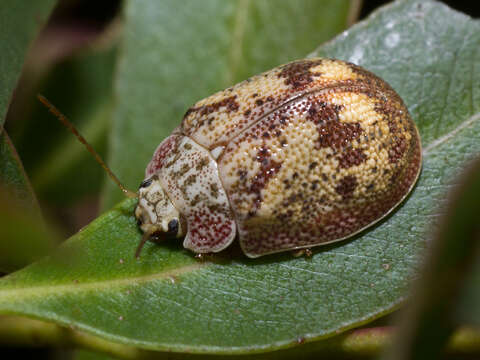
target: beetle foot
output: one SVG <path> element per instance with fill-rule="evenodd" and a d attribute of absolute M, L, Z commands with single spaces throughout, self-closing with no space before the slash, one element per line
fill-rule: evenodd
<path fill-rule="evenodd" d="M 199 261 L 203 262 L 213 257 L 214 253 L 198 253 L 193 257 Z"/>
<path fill-rule="evenodd" d="M 305 249 L 301 249 L 292 251 L 293 258 L 294 257 L 299 257 L 303 256 L 306 258 L 311 258 L 313 254 L 313 253 L 310 248 L 303 248 Z"/>

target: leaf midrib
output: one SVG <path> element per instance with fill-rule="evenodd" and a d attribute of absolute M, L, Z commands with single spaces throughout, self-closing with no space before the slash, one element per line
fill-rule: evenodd
<path fill-rule="evenodd" d="M 440 137 L 433 141 L 427 146 L 423 149 L 423 155 L 425 158 L 437 147 L 448 141 L 449 139 L 453 137 L 459 132 L 473 125 L 476 121 L 480 120 L 480 112 L 471 116 L 449 132 Z"/>
<path fill-rule="evenodd" d="M 166 271 L 160 273 L 150 274 L 142 276 L 131 277 L 118 279 L 103 280 L 91 282 L 51 285 L 47 285 L 19 288 L 9 288 L 0 290 L 0 302 L 8 301 L 10 297 L 18 300 L 19 297 L 41 297 L 46 294 L 84 291 L 86 292 L 94 290 L 128 286 L 158 280 L 169 280 L 173 286 L 181 275 L 206 267 L 207 263 L 198 263 Z"/>

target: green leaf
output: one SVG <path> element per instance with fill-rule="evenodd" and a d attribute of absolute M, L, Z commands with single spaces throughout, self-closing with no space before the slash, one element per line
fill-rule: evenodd
<path fill-rule="evenodd" d="M 252 1 L 248 0 L 166 1 L 133 0 L 125 3 L 125 36 L 123 50 L 120 55 L 116 85 L 117 106 L 114 112 L 114 121 L 111 140 L 109 165 L 126 186 L 135 190 L 143 178 L 145 168 L 155 148 L 180 122 L 186 110 L 196 101 L 252 75 L 288 61 L 301 57 L 345 28 L 349 10 L 351 5 L 347 0 L 303 0 L 294 2 L 285 0 Z M 104 209 L 108 209 L 123 198 L 117 187 L 108 181 L 105 193 Z"/>
<path fill-rule="evenodd" d="M 450 197 L 450 204 L 441 221 L 432 245 L 432 251 L 426 262 L 420 278 L 413 290 L 414 295 L 404 314 L 395 345 L 391 350 L 388 359 L 411 359 L 440 358 L 442 353 L 445 349 L 447 341 L 457 326 L 467 324 L 480 323 L 480 319 L 478 315 L 480 282 L 474 282 L 479 278 L 478 265 L 480 261 L 480 224 L 477 217 L 480 212 L 480 157 L 463 177 L 459 181 L 460 185 Z"/>
<path fill-rule="evenodd" d="M 35 317 L 74 327 L 114 341 L 150 349 L 194 353 L 252 353 L 284 348 L 333 336 L 353 327 L 357 327 L 395 309 L 406 297 L 410 281 L 418 272 L 418 263 L 427 245 L 428 230 L 435 226 L 448 189 L 452 186 L 452 179 L 464 169 L 467 160 L 480 153 L 480 142 L 477 135 L 480 131 L 480 83 L 476 51 L 480 48 L 480 24 L 434 1 L 398 1 L 374 14 L 318 50 L 316 54 L 356 61 L 385 78 L 403 97 L 420 129 L 424 147 L 424 166 L 419 182 L 412 194 L 401 207 L 381 223 L 350 240 L 315 249 L 312 259 L 294 258 L 287 253 L 252 260 L 245 257 L 235 246 L 200 263 L 178 242 L 147 245 L 139 261 L 133 258 L 135 247 L 141 237 L 132 214 L 136 200 L 127 200 L 102 216 L 72 238 L 53 256 L 0 280 L 0 312 Z M 150 115 L 154 101 L 145 90 L 129 94 L 137 102 L 123 112 L 118 109 L 117 120 Z M 159 66 L 158 73 L 175 73 L 179 80 L 183 73 L 192 80 L 193 69 L 186 67 L 186 58 L 179 68 Z M 149 8 L 158 23 L 178 21 L 181 15 L 161 18 Z M 159 74 L 148 71 L 131 81 L 142 82 Z M 125 122 L 116 129 L 136 134 L 137 129 Z M 119 79 L 118 92 L 127 95 L 127 79 Z M 151 63 L 157 61 L 147 53 L 137 53 L 135 57 Z M 127 9 L 127 19 L 139 11 L 131 2 Z M 194 12 L 190 21 L 196 21 L 202 16 Z M 164 126 L 157 123 L 150 130 L 154 132 Z M 144 151 L 129 144 L 128 151 Z M 150 47 L 162 46 L 151 38 Z M 183 106 L 173 102 L 167 110 Z M 131 158 L 127 157 L 123 161 L 131 167 Z M 200 86 L 196 79 L 189 85 Z M 208 14 L 208 3 L 202 4 Z"/>
<path fill-rule="evenodd" d="M 21 73 L 23 61 L 29 45 L 45 21 L 55 3 L 55 0 L 45 0 L 29 3 L 13 0 L 5 0 L 0 7 L 0 43 L 4 52 L 0 59 L 0 204 L 0 271 L 7 272 L 18 269 L 46 254 L 53 244 L 52 238 L 46 231 L 35 196 L 28 181 L 21 162 L 3 127 L 10 100 L 13 92 Z"/>
<path fill-rule="evenodd" d="M 0 262 L 0 272 L 10 272 L 23 267 L 45 255 L 51 250 L 55 242 L 51 234 L 47 232 L 37 202 L 17 154 L 5 130 L 0 135 Z"/>
<path fill-rule="evenodd" d="M 25 209 L 33 214 L 33 215 L 40 216 L 40 210 L 38 206 L 37 201 L 30 186 L 20 160 L 8 136 L 4 130 L 0 135 L 0 186 L 4 192 L 8 192 L 9 196 Z"/>
<path fill-rule="evenodd" d="M 0 37 L 0 44 L 4 50 L 0 60 L 0 128 L 3 126 L 10 98 L 17 83 L 28 46 L 45 22 L 56 1 L 54 0 L 39 0 L 32 2 L 28 2 L 13 0 L 3 0 L 0 9 L 0 22 L 1 26 Z"/>

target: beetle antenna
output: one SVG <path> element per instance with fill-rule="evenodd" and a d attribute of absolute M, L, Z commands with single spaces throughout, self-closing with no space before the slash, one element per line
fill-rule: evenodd
<path fill-rule="evenodd" d="M 62 122 L 64 126 L 72 132 L 77 138 L 87 149 L 91 153 L 95 159 L 97 161 L 126 196 L 130 198 L 136 198 L 137 194 L 134 192 L 125 188 L 124 186 L 105 163 L 102 159 L 94 149 L 78 131 L 72 123 L 68 120 L 66 116 L 62 113 L 42 95 L 37 95 L 37 97 L 42 104 L 54 115 Z"/>
<path fill-rule="evenodd" d="M 141 251 L 143 248 L 145 244 L 148 240 L 150 236 L 151 235 L 147 232 L 145 232 L 142 237 L 142 239 L 137 248 L 135 254 L 135 258 L 139 259 Z"/>

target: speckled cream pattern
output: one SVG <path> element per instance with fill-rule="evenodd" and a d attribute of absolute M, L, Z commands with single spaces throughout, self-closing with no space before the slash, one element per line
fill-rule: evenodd
<path fill-rule="evenodd" d="M 189 218 L 185 246 L 196 252 L 216 252 L 228 246 L 237 231 L 243 252 L 252 257 L 288 250 L 315 246 L 347 238 L 382 218 L 404 199 L 414 185 L 421 168 L 421 147 L 418 132 L 401 99 L 383 80 L 355 65 L 332 59 L 307 59 L 286 64 L 201 100 L 188 110 L 180 127 L 160 145 L 147 169 L 147 178 L 157 174 L 164 189 L 182 215 Z M 195 205 L 195 198 L 202 199 L 202 217 L 191 216 Z M 195 236 L 190 235 L 199 227 L 211 229 L 217 220 L 218 227 Z M 221 195 L 217 200 L 208 189 L 214 184 Z M 209 164 L 204 169 L 196 170 L 201 161 Z M 187 143 L 192 148 L 187 151 L 183 148 Z M 188 189 L 182 191 L 188 181 Z"/>
<path fill-rule="evenodd" d="M 164 140 L 157 149 L 153 158 L 146 170 L 146 179 L 158 179 L 159 183 L 175 207 L 186 221 L 188 230 L 183 243 L 184 247 L 200 253 L 221 251 L 232 242 L 236 234 L 236 226 L 227 196 L 218 175 L 217 164 L 208 151 L 187 137 L 174 132 L 171 136 Z M 143 191 L 149 195 L 149 190 L 154 186 L 154 182 Z M 143 200 L 141 191 L 139 197 L 139 204 Z M 159 221 L 163 217 L 159 215 Z"/>

